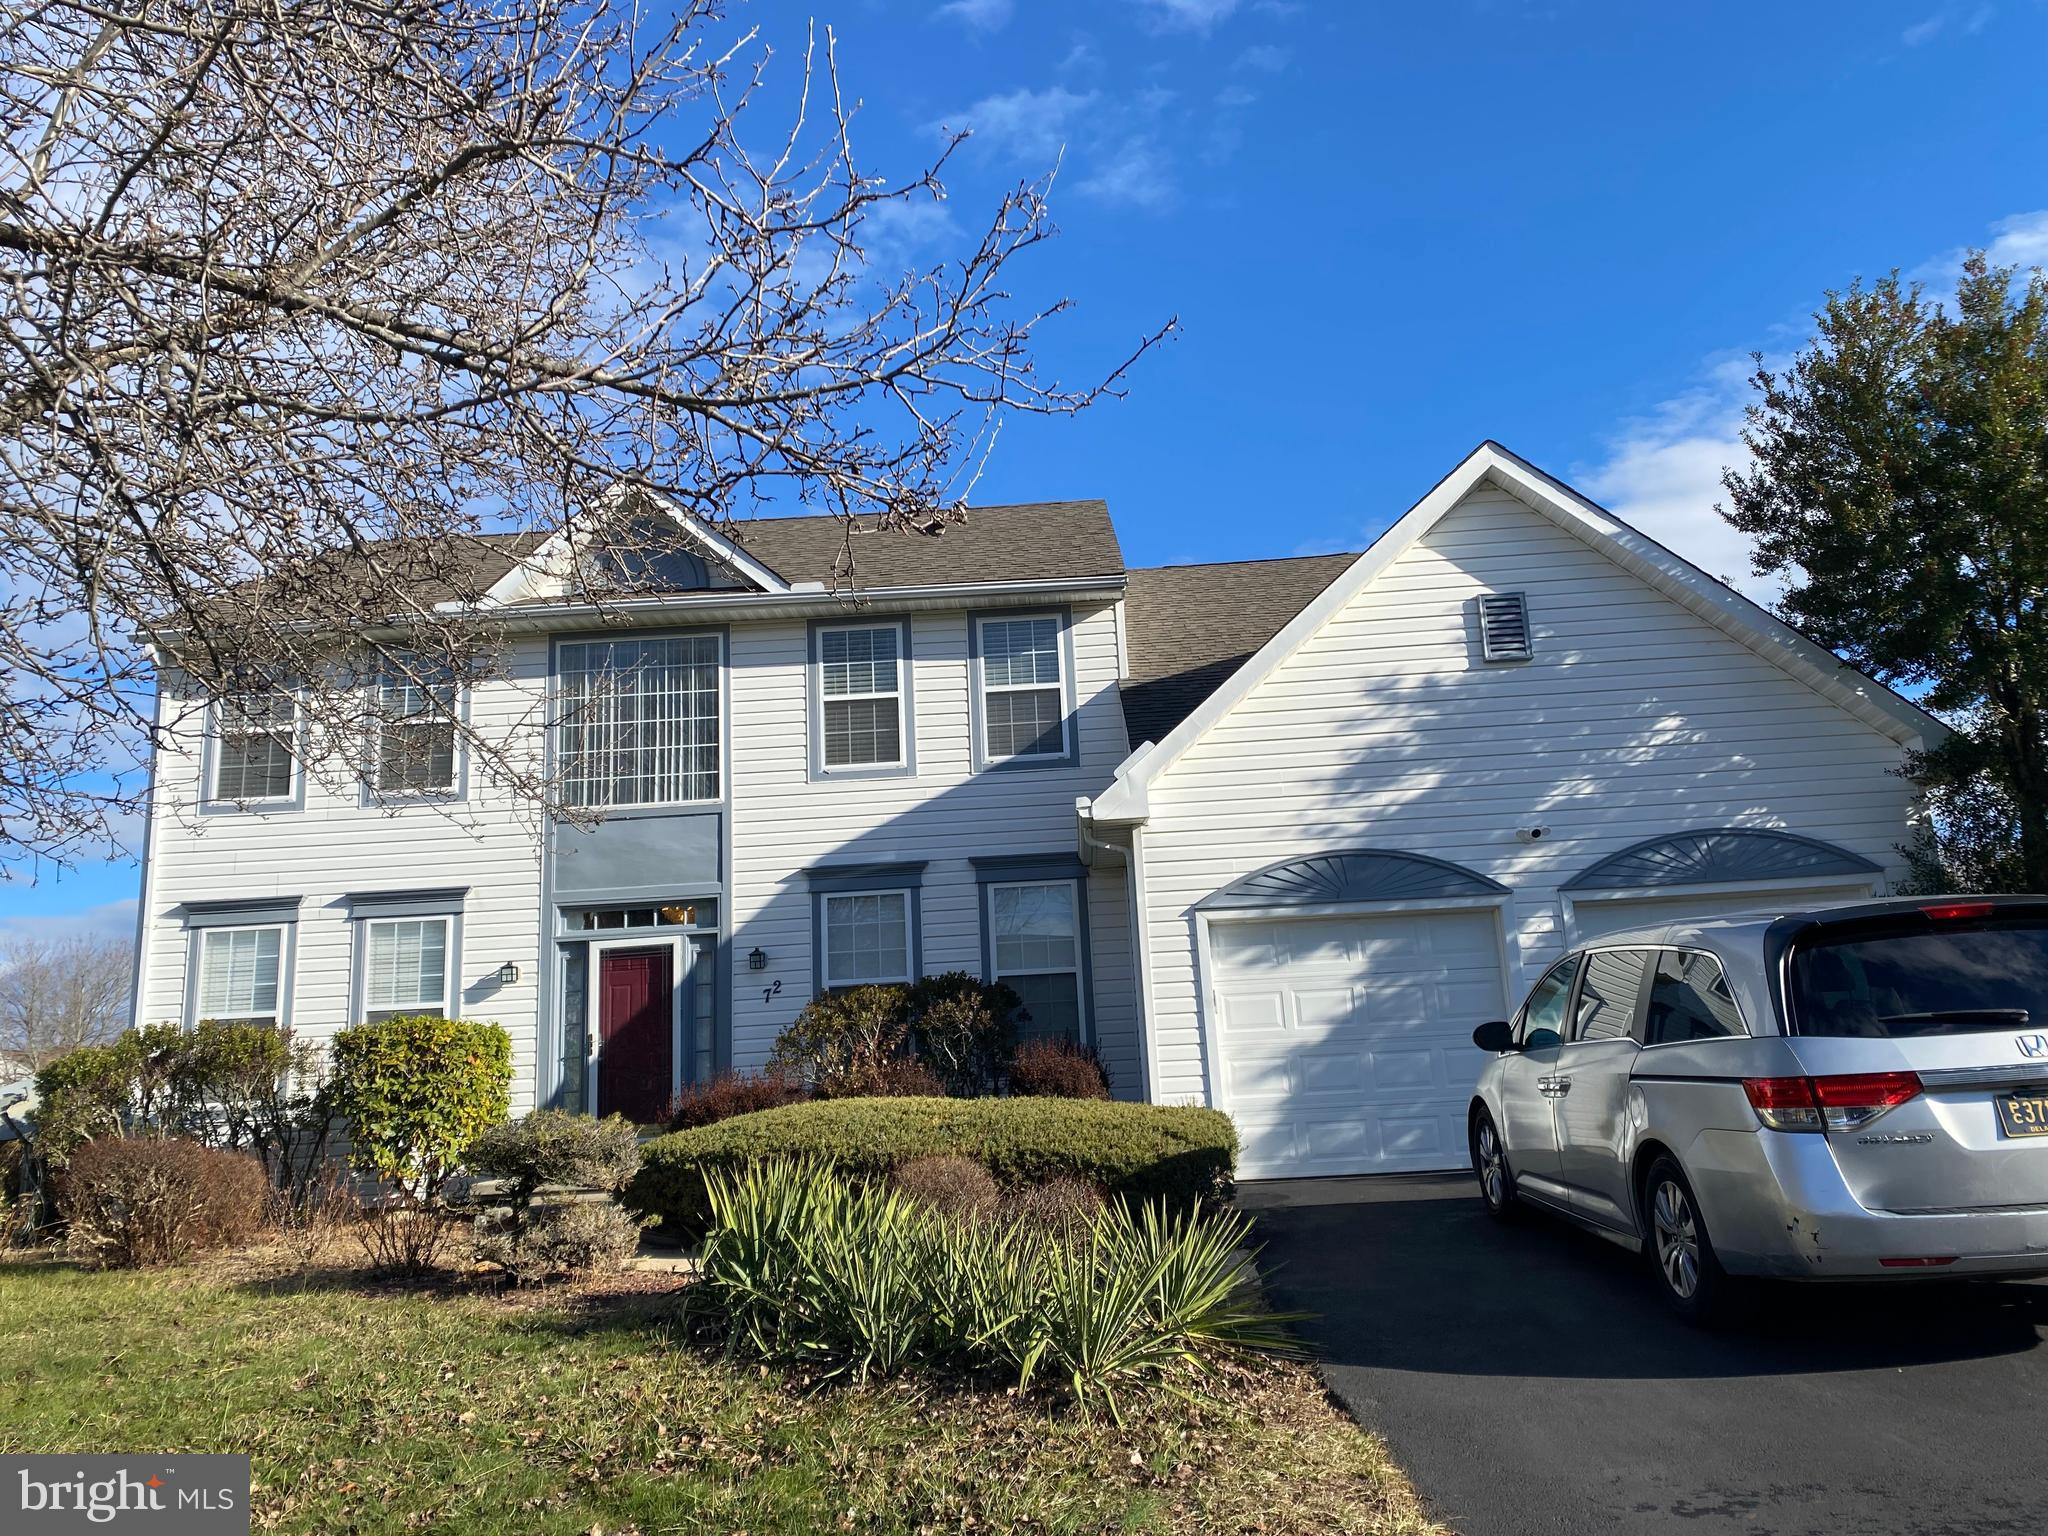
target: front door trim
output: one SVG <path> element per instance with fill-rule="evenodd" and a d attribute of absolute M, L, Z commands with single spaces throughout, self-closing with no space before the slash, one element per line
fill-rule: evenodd
<path fill-rule="evenodd" d="M 658 929 L 621 930 L 617 937 L 591 941 L 587 946 L 589 971 L 586 1040 L 589 1114 L 598 1115 L 604 1111 L 600 1053 L 602 1034 L 602 969 L 605 952 L 622 950 L 637 951 L 666 948 L 671 950 L 671 1097 L 680 1093 L 683 1083 L 683 1007 L 692 945 L 687 934 L 664 935 Z"/>

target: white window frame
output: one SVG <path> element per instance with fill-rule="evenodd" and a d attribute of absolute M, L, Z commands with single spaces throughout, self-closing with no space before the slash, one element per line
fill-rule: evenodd
<path fill-rule="evenodd" d="M 217 806 L 240 807 L 271 807 L 293 805 L 298 799 L 303 769 L 298 757 L 302 717 L 299 697 L 294 690 L 278 690 L 257 696 L 290 703 L 291 711 L 287 747 L 289 770 L 286 791 L 280 795 L 256 797 L 236 797 L 222 794 L 221 777 L 228 737 L 227 715 L 235 706 L 235 700 L 225 698 L 214 701 L 209 712 L 209 761 L 207 766 L 206 803 Z"/>
<path fill-rule="evenodd" d="M 460 729 L 460 689 L 452 679 L 442 684 L 425 684 L 406 674 L 385 672 L 370 682 L 374 693 L 371 792 L 383 801 L 449 797 L 459 793 L 463 774 L 463 746 Z M 449 728 L 451 736 L 449 780 L 441 784 L 388 788 L 384 783 L 386 732 L 394 726 L 403 729 Z M 386 689 L 413 688 L 425 696 L 446 689 L 446 703 L 434 700 L 424 712 L 408 715 L 394 714 L 387 706 Z"/>
<path fill-rule="evenodd" d="M 916 890 L 909 887 L 888 886 L 859 890 L 817 892 L 817 941 L 819 948 L 818 971 L 820 990 L 828 991 L 836 987 L 909 984 L 916 980 L 914 973 L 917 967 Z M 838 901 L 892 896 L 903 899 L 904 942 L 901 973 L 836 982 L 832 977 L 830 938 L 831 926 L 830 903 Z"/>
<path fill-rule="evenodd" d="M 995 880 L 983 886 L 984 920 L 988 937 L 988 963 L 991 981 L 1000 982 L 1011 976 L 1073 976 L 1077 1002 L 1077 1043 L 1085 1044 L 1094 1039 L 1086 967 L 1085 909 L 1078 880 L 1071 878 Z M 1073 928 L 1074 960 L 1073 967 L 1003 969 L 1000 957 L 1000 938 L 996 924 L 996 892 L 1032 888 L 1063 888 L 1067 893 Z"/>
<path fill-rule="evenodd" d="M 360 952 L 357 1013 L 360 1021 L 368 1021 L 372 1015 L 402 1016 L 438 1008 L 442 1017 L 454 1019 L 455 972 L 459 939 L 456 914 L 450 913 L 420 913 L 413 915 L 400 915 L 357 918 L 358 940 Z M 377 928 L 389 928 L 403 923 L 440 923 L 443 927 L 441 993 L 438 999 L 425 999 L 401 1006 L 378 1005 L 371 998 L 374 935 Z"/>
<path fill-rule="evenodd" d="M 292 924 L 264 922 L 235 925 L 213 925 L 194 929 L 191 952 L 192 976 L 188 1025 L 193 1026 L 209 1018 L 268 1020 L 271 1025 L 281 1027 L 288 1019 L 292 965 Z M 216 1011 L 210 1014 L 205 1007 L 204 992 L 206 947 L 216 936 L 225 939 L 239 934 L 275 932 L 278 942 L 278 974 L 275 1007 L 267 1013 L 254 1010 L 243 1012 Z"/>
<path fill-rule="evenodd" d="M 1068 653 L 1068 624 L 1066 615 L 1057 610 L 975 615 L 974 676 L 977 706 L 974 711 L 975 759 L 986 766 L 1035 765 L 1053 766 L 1075 762 L 1072 674 Z M 1014 753 L 998 755 L 990 750 L 988 700 L 999 694 L 1040 693 L 1049 689 L 1058 695 L 1061 746 L 1058 753 Z M 1055 682 L 990 684 L 988 673 L 987 629 L 993 624 L 1049 621 L 1054 627 L 1053 652 L 1057 675 Z"/>
<path fill-rule="evenodd" d="M 907 626 L 899 619 L 862 623 L 823 625 L 815 630 L 816 655 L 813 674 L 817 700 L 816 725 L 817 732 L 816 771 L 823 776 L 848 777 L 904 770 L 911 764 L 910 715 L 908 704 L 909 667 Z M 826 635 L 886 631 L 895 637 L 896 688 L 892 692 L 826 693 L 824 679 L 825 667 L 824 644 Z M 827 760 L 827 712 L 833 703 L 866 702 L 885 699 L 894 700 L 898 730 L 898 753 L 893 759 L 831 765 Z"/>
<path fill-rule="evenodd" d="M 716 674 L 717 728 L 712 746 L 717 793 L 707 797 L 658 800 L 570 801 L 584 808 L 602 810 L 609 815 L 628 814 L 647 810 L 723 804 L 728 790 L 731 767 L 728 737 L 730 714 L 727 637 L 723 631 L 683 630 L 644 634 L 569 636 L 556 640 L 553 652 L 551 688 L 555 701 L 548 745 L 553 765 L 560 770 L 564 761 L 563 735 L 571 728 L 568 703 L 563 686 L 566 675 L 560 659 L 563 648 L 573 645 L 596 646 L 681 640 L 711 640 L 714 644 L 713 668 Z M 565 773 L 561 785 L 566 800 L 568 781 Z M 681 776 L 685 783 L 696 776 L 686 771 Z"/>

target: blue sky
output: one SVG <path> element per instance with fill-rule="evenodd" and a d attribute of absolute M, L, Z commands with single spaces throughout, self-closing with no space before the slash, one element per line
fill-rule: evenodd
<path fill-rule="evenodd" d="M 942 124 L 976 130 L 949 176 L 950 200 L 924 231 L 937 254 L 951 225 L 966 236 L 1003 184 L 1062 163 L 1053 206 L 1063 235 L 1015 271 L 1020 297 L 1077 303 L 1044 337 L 1044 366 L 1075 383 L 1121 358 L 1138 335 L 1177 314 L 1185 333 L 1138 368 L 1128 397 L 1073 420 L 1010 422 L 975 499 L 1108 498 L 1131 565 L 1360 549 L 1480 439 L 1492 437 L 1586 490 L 1716 574 L 1747 580 L 1746 555 L 1712 513 L 1721 466 L 1734 462 L 1748 352 L 1788 353 L 1825 290 L 1896 266 L 1940 286 L 1968 245 L 2020 264 L 2048 263 L 2048 117 L 2039 78 L 2048 38 L 2044 0 L 1688 6 L 1464 0 L 1398 5 L 1330 0 L 820 0 L 816 6 L 736 5 L 793 68 L 809 15 L 836 31 L 844 87 L 863 102 L 855 140 L 869 164 L 902 173 L 931 155 Z M 131 923 L 136 870 L 118 862 L 0 889 L 0 928 L 119 928 Z"/>

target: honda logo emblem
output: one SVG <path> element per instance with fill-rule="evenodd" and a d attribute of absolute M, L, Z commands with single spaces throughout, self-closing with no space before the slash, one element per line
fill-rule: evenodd
<path fill-rule="evenodd" d="M 2031 1059 L 2039 1059 L 2048 1058 L 2048 1034 L 2016 1035 L 2015 1042 L 2022 1056 Z"/>

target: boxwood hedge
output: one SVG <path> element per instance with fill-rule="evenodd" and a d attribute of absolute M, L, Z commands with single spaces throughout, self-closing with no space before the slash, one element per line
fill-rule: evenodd
<path fill-rule="evenodd" d="M 703 1175 L 713 1169 L 733 1170 L 772 1156 L 809 1157 L 847 1174 L 879 1178 L 912 1159 L 951 1154 L 974 1158 L 1006 1185 L 1031 1184 L 1062 1175 L 1086 1179 L 1113 1197 L 1187 1204 L 1228 1194 L 1238 1145 L 1229 1117 L 1211 1109 L 1049 1098 L 880 1098 L 813 1101 L 751 1113 L 659 1138 L 643 1146 L 641 1169 L 624 1197 L 629 1205 L 687 1234 L 702 1233 L 709 1212 Z"/>

